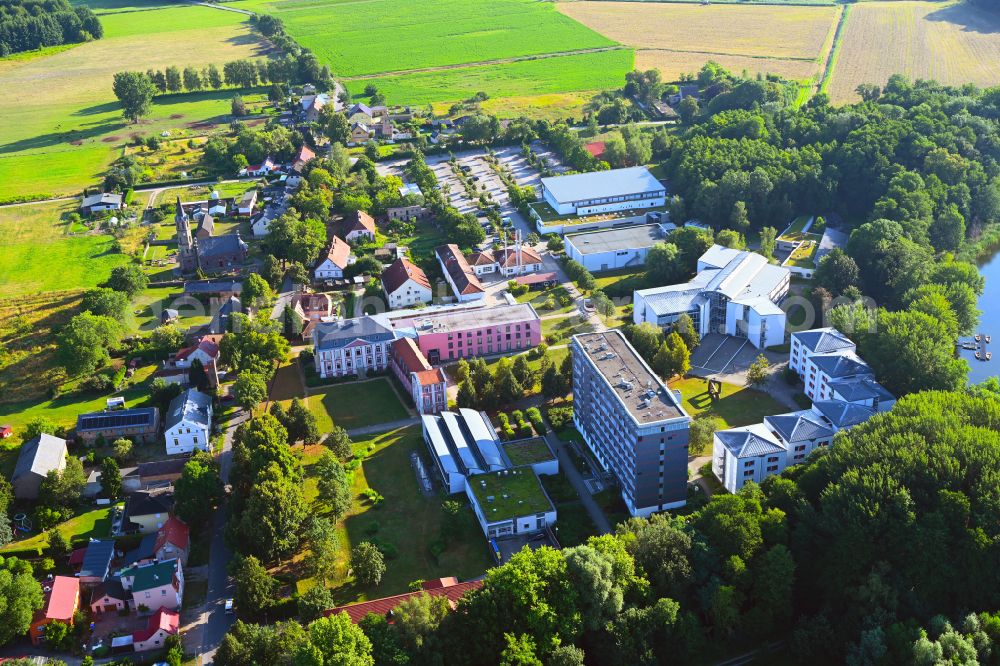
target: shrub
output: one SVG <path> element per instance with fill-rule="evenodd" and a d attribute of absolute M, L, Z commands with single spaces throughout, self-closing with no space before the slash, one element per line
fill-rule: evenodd
<path fill-rule="evenodd" d="M 521 422 L 518 427 L 518 436 L 524 438 L 532 436 L 533 432 L 531 424 L 525 422 Z"/>
<path fill-rule="evenodd" d="M 361 493 L 365 498 L 371 502 L 374 507 L 380 506 L 385 500 L 384 496 L 377 491 L 371 488 L 367 488 Z"/>
<path fill-rule="evenodd" d="M 554 430 L 558 431 L 572 424 L 573 418 L 573 408 L 568 406 L 566 407 L 554 407 L 549 409 L 547 413 L 548 419 Z"/>
<path fill-rule="evenodd" d="M 537 433 L 543 435 L 548 431 L 540 412 L 537 407 L 532 407 L 526 410 L 526 415 Z"/>

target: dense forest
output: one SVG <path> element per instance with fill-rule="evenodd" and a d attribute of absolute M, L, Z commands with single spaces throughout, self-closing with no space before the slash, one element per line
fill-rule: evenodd
<path fill-rule="evenodd" d="M 15 53 L 53 46 L 99 39 L 103 36 L 103 28 L 97 16 L 86 6 L 72 7 L 67 0 L 0 0 L 0 57 Z"/>
<path fill-rule="evenodd" d="M 427 598 L 400 606 L 389 625 L 385 617 L 371 615 L 356 628 L 345 617 L 320 619 L 305 627 L 293 621 L 265 627 L 237 622 L 215 658 L 224 665 L 293 663 L 398 664 L 614 664 L 702 663 L 725 654 L 781 641 L 793 662 L 868 664 L 1000 663 L 1000 524 L 995 520 L 1000 507 L 1000 386 L 994 384 L 960 392 L 926 392 L 905 397 L 895 408 L 838 437 L 836 446 L 760 486 L 750 484 L 737 495 L 719 495 L 684 516 L 658 515 L 621 524 L 615 534 L 594 538 L 577 548 L 520 552 L 507 565 L 488 571 L 483 588 L 464 597 L 455 612 Z"/>

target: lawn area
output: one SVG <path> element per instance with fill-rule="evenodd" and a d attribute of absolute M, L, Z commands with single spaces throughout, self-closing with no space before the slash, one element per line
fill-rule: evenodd
<path fill-rule="evenodd" d="M 546 319 L 542 319 L 542 335 L 544 340 L 550 344 L 557 344 L 566 342 L 568 338 L 578 334 L 590 332 L 594 330 L 594 326 L 588 321 L 579 315 L 572 314 L 564 317 Z"/>
<path fill-rule="evenodd" d="M 109 506 L 84 512 L 57 526 L 58 530 L 72 543 L 86 542 L 91 538 L 101 538 L 109 535 L 111 526 Z M 37 533 L 27 538 L 19 541 L 14 541 L 0 549 L 0 552 L 17 551 L 40 550 L 48 546 L 48 536 L 44 533 Z"/>
<path fill-rule="evenodd" d="M 569 313 L 578 309 L 577 301 L 570 299 L 566 289 L 560 285 L 540 291 L 531 291 L 516 297 L 517 302 L 530 303 L 540 315 L 560 313 Z M 565 305 L 559 304 L 560 298 L 570 301 Z M 551 296 L 552 301 L 548 302 Z"/>
<path fill-rule="evenodd" d="M 132 134 L 146 135 L 168 130 L 174 133 L 206 120 L 227 126 L 232 90 L 161 96 L 154 100 L 152 112 L 138 127 L 125 125 L 111 88 L 113 74 L 123 69 L 144 70 L 226 63 L 239 58 L 266 55 L 268 47 L 251 34 L 244 15 L 204 7 L 175 5 L 162 8 L 103 15 L 104 38 L 40 57 L 0 61 L 0 88 L 6 92 L 0 100 L 0 198 L 33 194 L 78 194 L 84 186 L 93 185 Z"/>
<path fill-rule="evenodd" d="M 681 391 L 683 407 L 692 418 L 702 413 L 708 413 L 720 420 L 723 428 L 738 427 L 761 422 L 763 417 L 788 411 L 786 407 L 765 393 L 755 389 L 723 382 L 722 387 L 722 395 L 718 402 L 713 404 L 707 392 L 707 380 L 696 377 L 687 377 L 669 382 L 669 388 Z"/>
<path fill-rule="evenodd" d="M 330 432 L 334 424 L 350 429 L 407 419 L 408 412 L 400 401 L 387 378 L 379 378 L 367 381 L 344 383 L 327 388 L 314 390 L 305 401 L 310 411 L 316 416 L 319 429 L 322 433 Z"/>
<path fill-rule="evenodd" d="M 0 292 L 4 298 L 50 291 L 65 291 L 93 287 L 106 279 L 114 267 L 127 263 L 128 256 L 113 251 L 114 239 L 108 234 L 72 233 L 66 216 L 77 209 L 75 201 L 59 201 L 0 208 L 0 247 L 3 251 L 5 268 L 0 273 Z M 0 171 L 3 162 L 0 158 Z"/>
<path fill-rule="evenodd" d="M 467 505 L 456 524 L 446 529 L 441 508 L 442 498 L 436 493 L 429 497 L 421 493 L 411 463 L 413 453 L 426 457 L 426 449 L 419 427 L 413 426 L 355 442 L 355 455 L 362 460 L 361 466 L 353 472 L 354 505 L 338 528 L 342 546 L 340 561 L 340 581 L 333 589 L 337 603 L 342 604 L 406 592 L 411 581 L 446 576 L 455 576 L 465 579 L 481 575 L 492 564 L 483 534 L 463 495 L 452 498 Z M 379 588 L 365 588 L 347 577 L 350 548 L 367 539 L 386 549 L 390 544 L 397 556 L 387 559 L 387 571 Z M 386 499 L 375 507 L 360 494 L 367 488 L 372 488 Z M 307 466 L 318 458 L 319 447 L 312 447 L 303 457 Z M 313 584 L 311 580 L 299 581 L 298 589 L 301 593 Z M 432 547 L 445 549 L 435 557 Z M 314 479 L 307 479 L 307 489 L 315 484 Z M 443 534 L 449 535 L 442 543 Z"/>
<path fill-rule="evenodd" d="M 500 118 L 510 118 L 525 117 L 537 120 L 548 120 L 553 121 L 562 120 L 569 117 L 578 118 L 582 116 L 586 105 L 598 91 L 587 91 L 545 94 L 541 95 L 497 98 L 484 101 L 480 106 L 484 113 L 495 115 Z"/>
<path fill-rule="evenodd" d="M 616 305 L 622 305 L 632 302 L 633 292 L 637 289 L 642 289 L 649 286 L 646 280 L 645 272 L 641 270 L 637 271 L 633 269 L 618 269 L 594 274 L 596 289 L 602 291 L 615 301 Z M 622 301 L 618 299 L 628 299 Z"/>
<path fill-rule="evenodd" d="M 335 76 L 348 77 L 398 71 L 610 46 L 616 42 L 558 12 L 554 4 L 525 0 L 433 0 L 416 4 L 408 0 L 327 1 L 301 0 L 244 0 L 230 4 L 235 7 L 271 14 L 282 20 L 288 33 L 330 67 Z"/>
<path fill-rule="evenodd" d="M 358 96 L 368 84 L 375 84 L 390 102 L 415 105 L 468 99 L 482 90 L 494 98 L 527 97 L 566 92 L 589 91 L 621 87 L 625 75 L 634 66 L 634 51 L 627 49 L 613 50 L 440 70 L 376 76 L 349 80 L 346 84 L 349 92 Z"/>

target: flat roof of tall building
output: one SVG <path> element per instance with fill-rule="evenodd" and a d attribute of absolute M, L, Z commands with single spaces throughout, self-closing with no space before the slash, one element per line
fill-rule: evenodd
<path fill-rule="evenodd" d="M 663 383 L 644 361 L 619 330 L 610 330 L 603 332 L 581 334 L 574 336 L 578 345 L 593 363 L 606 381 L 613 389 L 634 420 L 642 426 L 661 421 L 684 418 L 689 418 L 676 396 Z"/>
<path fill-rule="evenodd" d="M 557 201 L 567 203 L 577 201 L 598 199 L 621 195 L 665 191 L 665 186 L 651 174 L 645 166 L 627 168 L 542 178 L 541 182 L 545 190 Z"/>
<path fill-rule="evenodd" d="M 638 249 L 651 247 L 663 241 L 659 225 L 639 225 L 565 235 L 565 239 L 568 244 L 572 244 L 581 254 L 592 254 L 627 249 Z"/>
<path fill-rule="evenodd" d="M 538 320 L 538 316 L 529 303 L 515 303 L 489 307 L 457 308 L 453 310 L 435 311 L 429 310 L 422 312 L 418 310 L 399 318 L 391 317 L 391 325 L 394 329 L 403 328 L 414 328 L 419 333 L 437 333 L 488 327 Z"/>

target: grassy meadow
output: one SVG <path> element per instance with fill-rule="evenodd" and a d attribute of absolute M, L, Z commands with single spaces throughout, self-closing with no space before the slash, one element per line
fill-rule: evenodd
<path fill-rule="evenodd" d="M 243 15 L 203 7 L 149 4 L 147 10 L 102 13 L 105 38 L 66 50 L 51 50 L 37 57 L 0 59 L 0 119 L 0 200 L 21 195 L 73 195 L 96 180 L 121 152 L 123 144 L 134 134 L 146 135 L 190 126 L 205 121 L 227 121 L 231 90 L 173 95 L 154 101 L 152 116 L 135 126 L 125 125 L 111 88 L 114 73 L 127 68 L 142 71 L 151 68 L 221 65 L 230 60 L 266 54 L 266 47 L 251 33 Z"/>
<path fill-rule="evenodd" d="M 933 79 L 945 84 L 958 85 L 972 83 L 982 86 L 1000 85 L 1000 16 L 967 3 L 912 2 L 905 1 L 865 2 L 851 6 L 840 42 L 840 51 L 827 89 L 833 103 L 848 103 L 860 100 L 855 91 L 860 83 L 885 84 L 891 74 L 901 73 L 911 78 Z"/>
<path fill-rule="evenodd" d="M 457 101 L 469 98 L 479 91 L 485 91 L 502 106 L 509 97 L 521 98 L 541 96 L 556 93 L 613 88 L 623 85 L 625 74 L 634 67 L 634 52 L 623 49 L 460 68 L 350 80 L 346 85 L 351 94 L 360 94 L 368 83 L 373 83 L 392 101 L 417 105 L 435 102 Z"/>
<path fill-rule="evenodd" d="M 613 45 L 613 41 L 559 13 L 553 4 L 527 0 L 445 0 L 417 3 L 407 0 L 368 0 L 361 2 L 338 0 L 245 0 L 232 3 L 234 7 L 270 13 L 282 19 L 289 34 L 329 65 L 336 76 L 350 77 L 431 67 L 455 65 L 522 56 L 564 52 Z"/>

